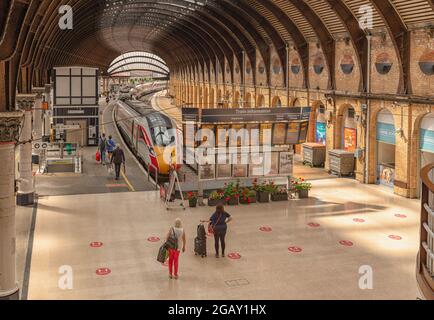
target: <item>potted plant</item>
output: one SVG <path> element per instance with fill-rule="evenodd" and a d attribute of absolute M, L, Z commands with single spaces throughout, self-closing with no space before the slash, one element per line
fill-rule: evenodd
<path fill-rule="evenodd" d="M 209 196 L 208 201 L 208 205 L 212 207 L 216 207 L 218 205 L 223 202 L 224 196 L 224 195 L 223 191 L 213 191 Z"/>
<path fill-rule="evenodd" d="M 193 192 L 188 192 L 187 195 L 187 199 L 189 202 L 189 206 L 190 208 L 194 208 L 197 207 L 198 200 L 197 193 Z"/>
<path fill-rule="evenodd" d="M 272 202 L 273 201 L 287 201 L 288 199 L 288 191 L 286 187 L 279 187 L 275 189 L 271 195 Z"/>
<path fill-rule="evenodd" d="M 224 191 L 224 195 L 225 201 L 227 205 L 238 205 L 239 203 L 239 188 L 238 184 L 232 183 L 228 183 L 230 184 L 227 184 Z"/>
<path fill-rule="evenodd" d="M 276 191 L 277 187 L 272 180 L 268 182 L 264 182 L 260 185 L 259 185 L 257 198 L 259 203 L 268 203 L 270 200 L 270 194 L 272 194 Z"/>
<path fill-rule="evenodd" d="M 240 203 L 243 204 L 248 204 L 255 203 L 257 202 L 256 195 L 257 195 L 256 191 L 249 188 L 245 188 L 241 191 L 240 198 Z"/>
<path fill-rule="evenodd" d="M 300 178 L 298 179 L 294 179 L 292 182 L 294 189 L 297 191 L 299 199 L 309 198 L 309 192 L 312 187 L 311 183 L 305 181 L 304 179 Z"/>

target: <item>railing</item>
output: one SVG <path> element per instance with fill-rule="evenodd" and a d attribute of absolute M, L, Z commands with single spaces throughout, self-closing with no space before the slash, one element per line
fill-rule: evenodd
<path fill-rule="evenodd" d="M 430 175 L 434 169 L 434 163 L 432 163 L 421 170 L 422 188 L 422 210 L 421 217 L 420 248 L 417 265 L 417 280 L 422 293 L 429 300 L 434 300 L 434 208 L 433 200 L 434 194 L 434 184 L 430 177 Z"/>

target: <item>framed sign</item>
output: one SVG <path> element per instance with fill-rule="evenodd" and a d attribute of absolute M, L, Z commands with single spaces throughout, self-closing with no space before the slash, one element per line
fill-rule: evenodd
<path fill-rule="evenodd" d="M 240 178 L 244 178 L 248 176 L 248 165 L 246 164 L 241 164 L 243 163 L 242 160 L 243 160 L 241 155 L 237 155 L 236 160 L 237 158 L 236 164 L 233 164 L 233 177 Z"/>
<path fill-rule="evenodd" d="M 286 131 L 287 126 L 286 123 L 275 123 L 273 127 L 273 137 L 272 141 L 273 145 L 285 145 Z"/>
<path fill-rule="evenodd" d="M 245 136 L 241 136 L 240 131 L 241 130 L 245 128 L 244 125 L 232 125 L 232 133 L 229 138 L 230 140 L 230 146 L 235 147 L 241 147 L 242 145 L 242 141 L 241 141 L 244 137 Z"/>
<path fill-rule="evenodd" d="M 265 132 L 268 130 L 270 133 L 270 138 L 272 138 L 272 124 L 261 124 L 260 127 L 260 145 L 264 145 L 264 140 Z M 266 141 L 266 144 L 271 144 L 272 141 Z"/>
<path fill-rule="evenodd" d="M 203 165 L 199 166 L 199 179 L 202 180 L 215 180 L 215 165 L 207 164 L 205 165 Z"/>
<path fill-rule="evenodd" d="M 344 150 L 347 151 L 351 152 L 355 152 L 357 141 L 357 130 L 352 128 L 345 128 L 344 131 Z"/>
<path fill-rule="evenodd" d="M 205 144 L 208 146 L 214 146 L 215 144 L 215 127 L 212 125 L 204 125 L 200 128 L 202 129 L 202 133 L 200 139 L 200 146 L 201 144 Z M 214 137 L 214 141 L 210 141 L 208 135 L 207 137 L 206 131 L 210 131 L 213 133 Z"/>
<path fill-rule="evenodd" d="M 246 129 L 249 135 L 249 142 L 250 146 L 259 146 L 260 144 L 260 128 L 259 124 L 247 124 L 246 127 Z"/>
<path fill-rule="evenodd" d="M 307 121 L 304 121 L 300 123 L 300 132 L 299 136 L 298 143 L 299 144 L 305 143 L 307 141 L 307 137 L 309 124 Z"/>
<path fill-rule="evenodd" d="M 284 174 L 289 176 L 293 174 L 293 170 L 294 156 L 293 152 L 280 152 L 279 167 L 279 174 L 284 175 Z"/>
<path fill-rule="evenodd" d="M 230 126 L 228 125 L 217 125 L 216 130 L 217 130 L 216 135 L 216 146 L 219 146 L 221 142 L 222 143 L 221 147 L 227 147 L 229 143 L 229 132 Z"/>
<path fill-rule="evenodd" d="M 286 135 L 286 144 L 290 145 L 294 145 L 298 144 L 300 131 L 300 123 L 298 122 L 290 122 L 292 123 L 288 123 L 288 127 Z"/>
<path fill-rule="evenodd" d="M 279 174 L 279 152 L 272 152 L 269 157 L 265 157 L 265 159 L 267 159 L 264 164 L 264 176 L 274 176 Z"/>
<path fill-rule="evenodd" d="M 264 176 L 264 164 L 263 162 L 260 164 L 250 164 L 249 167 L 249 177 L 259 177 Z"/>
<path fill-rule="evenodd" d="M 217 167 L 217 179 L 227 179 L 232 177 L 232 165 L 230 164 L 218 164 Z"/>

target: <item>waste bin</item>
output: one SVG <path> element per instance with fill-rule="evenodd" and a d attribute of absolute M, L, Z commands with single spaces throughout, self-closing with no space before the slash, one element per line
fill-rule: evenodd
<path fill-rule="evenodd" d="M 335 174 L 339 176 L 349 176 L 354 175 L 355 163 L 355 158 L 354 154 L 355 153 L 337 149 L 329 151 L 329 157 L 330 173 Z"/>
<path fill-rule="evenodd" d="M 312 166 L 313 167 L 324 167 L 326 155 L 326 146 L 316 143 L 305 143 L 301 146 L 303 146 L 303 164 L 308 164 Z"/>

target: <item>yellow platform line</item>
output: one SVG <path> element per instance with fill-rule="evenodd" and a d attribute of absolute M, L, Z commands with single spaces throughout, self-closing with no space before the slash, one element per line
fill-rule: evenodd
<path fill-rule="evenodd" d="M 127 184 L 130 191 L 134 192 L 136 191 L 135 189 L 127 177 L 121 169 L 121 175 L 125 182 Z M 107 107 L 106 107 L 103 112 L 103 119 L 101 120 L 100 121 L 101 125 L 100 125 L 102 133 L 106 134 L 105 129 L 104 120 L 104 115 L 107 109 Z"/>

